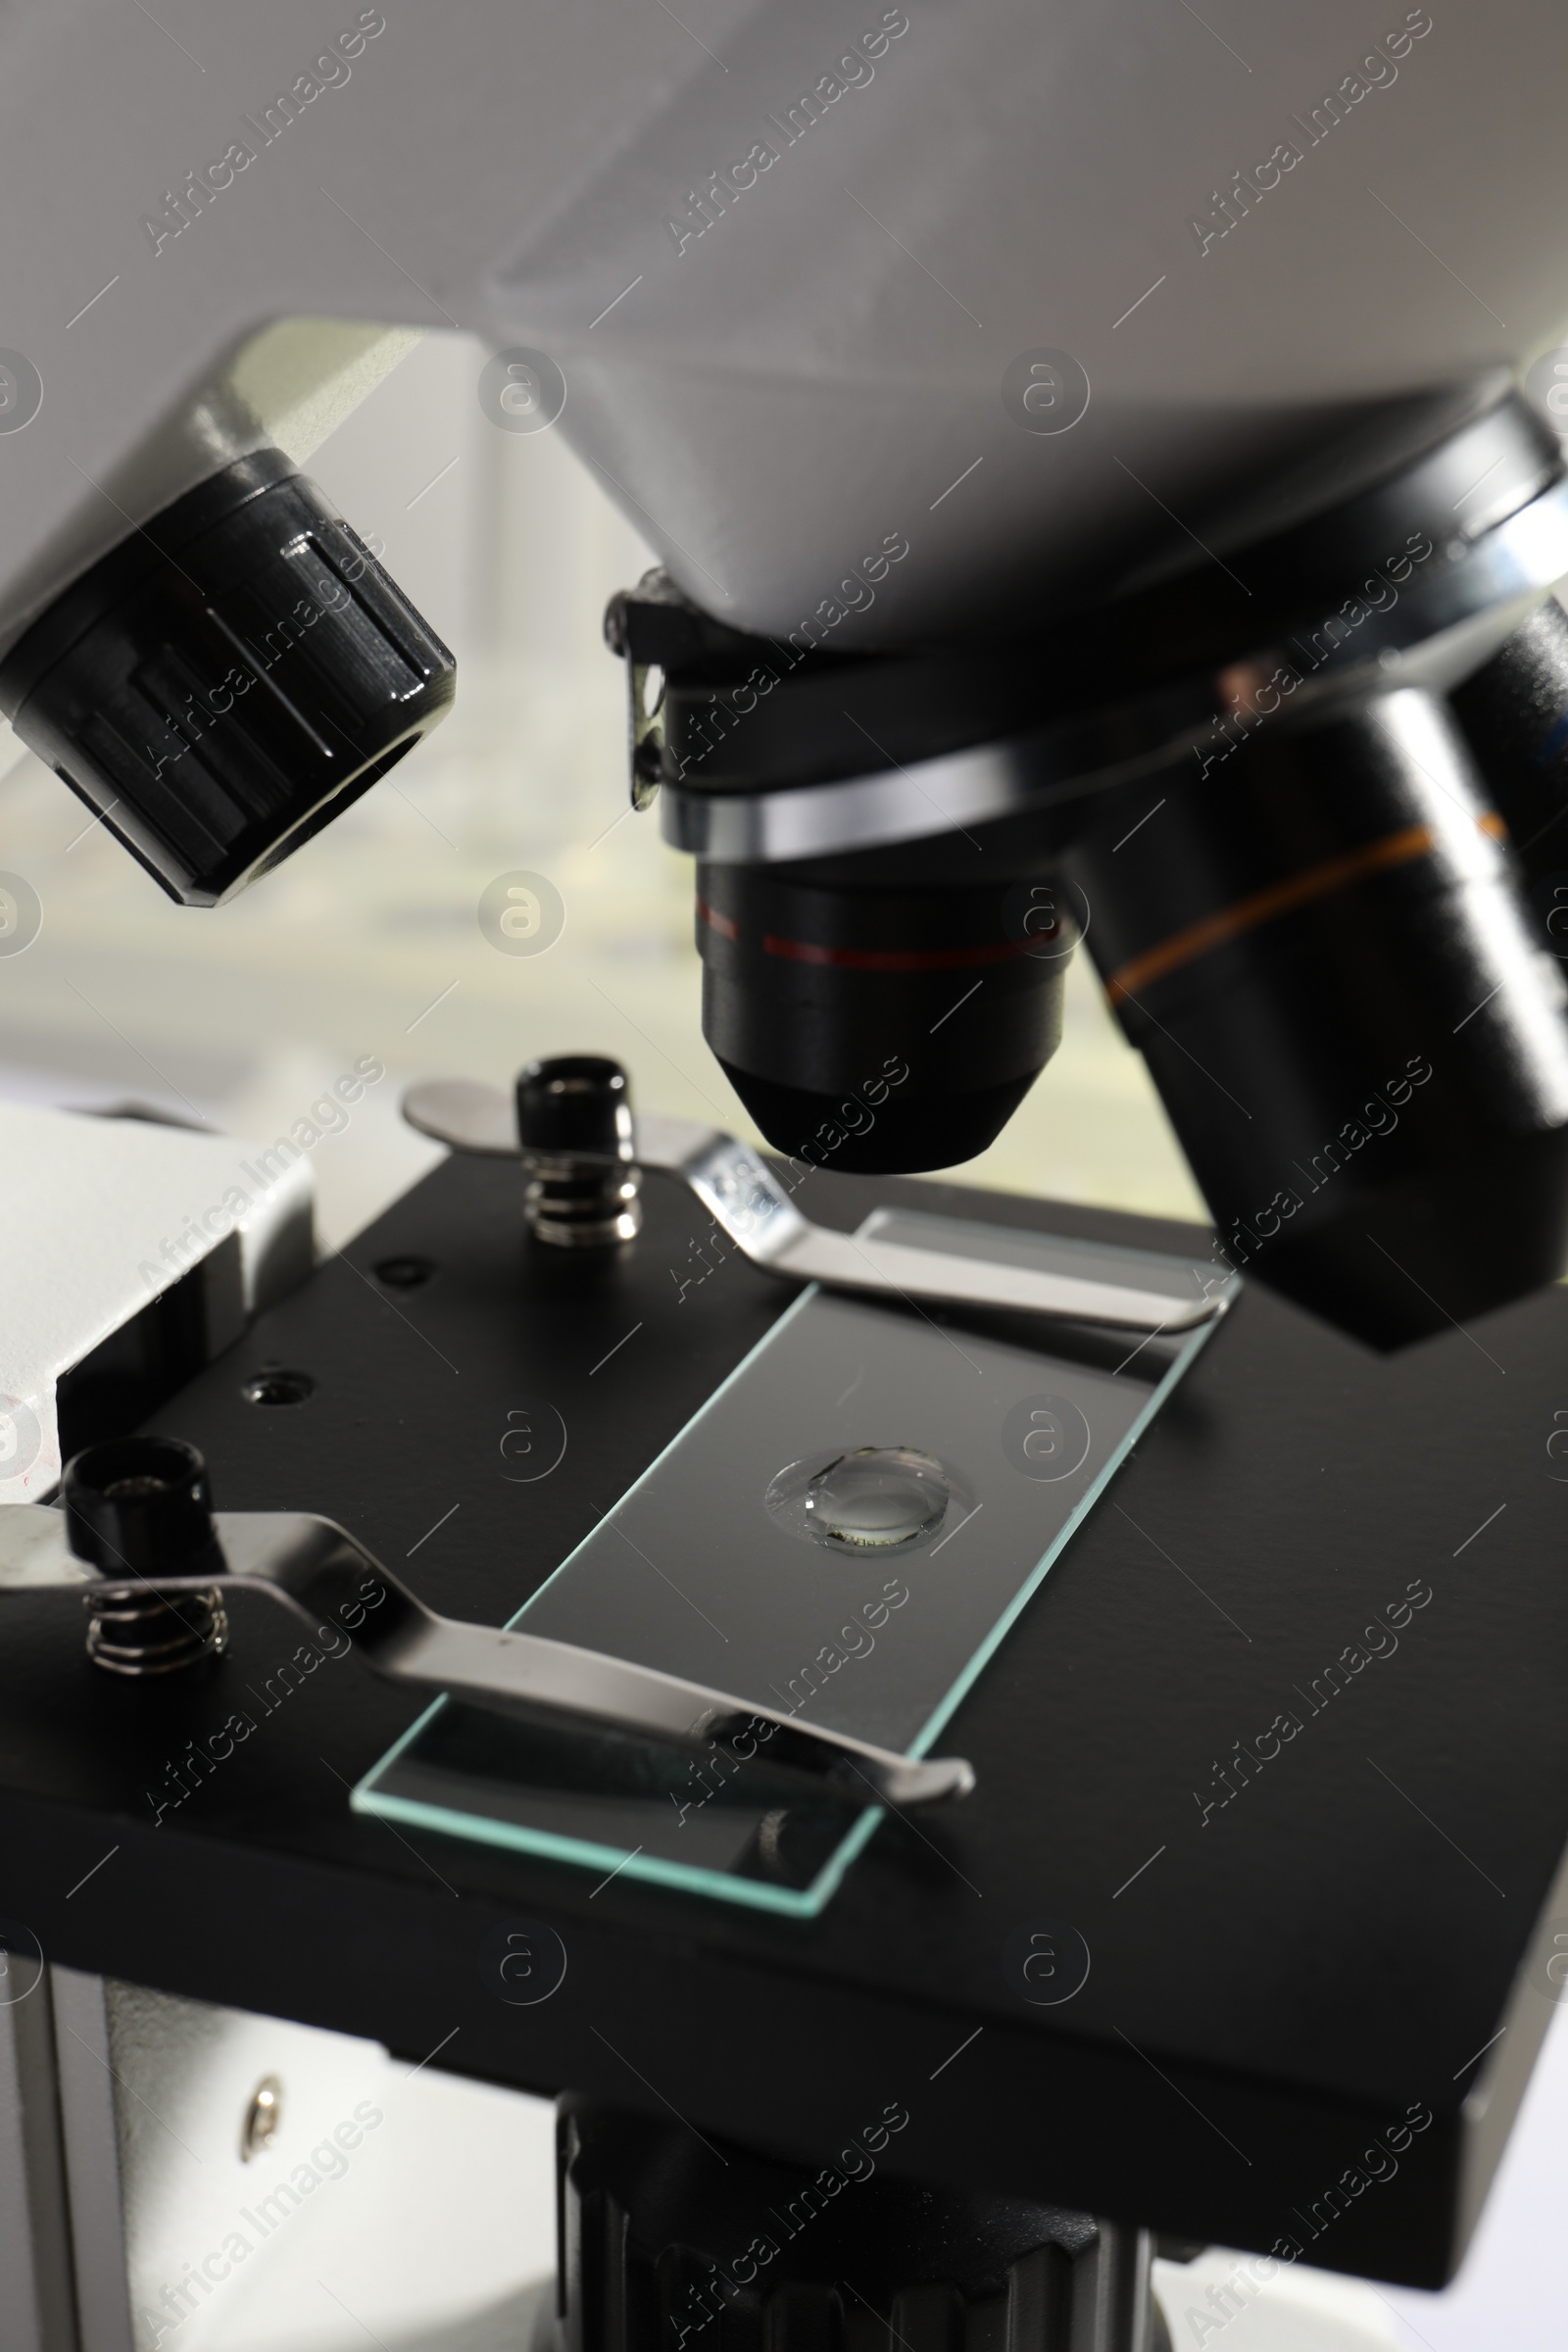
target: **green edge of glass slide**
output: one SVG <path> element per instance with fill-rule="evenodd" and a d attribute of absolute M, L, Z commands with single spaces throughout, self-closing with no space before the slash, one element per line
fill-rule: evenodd
<path fill-rule="evenodd" d="M 356 1812 L 463 1838 L 467 1840 L 630 1878 L 786 1917 L 810 1919 L 820 1914 L 883 1818 L 882 1807 L 867 1807 L 808 1886 L 793 1889 L 626 1851 L 622 1848 L 516 1826 L 378 1790 L 377 1783 L 448 1701 L 441 1696 L 428 1707 L 351 1792 L 351 1808 Z M 1193 1331 L 1119 1445 L 984 1641 L 921 1729 L 907 1752 L 915 1757 L 927 1753 L 1084 1519 L 1218 1325 L 1217 1317 Z M 790 1306 L 693 1417 L 699 1420 L 745 1371 L 787 1321 L 817 1294 L 813 1284 Z M 650 1479 L 685 1433 L 683 1428 L 627 1492 L 629 1495 Z M 517 1625 L 529 1603 L 508 1623 Z M 569 1563 L 564 1561 L 547 1584 Z"/>

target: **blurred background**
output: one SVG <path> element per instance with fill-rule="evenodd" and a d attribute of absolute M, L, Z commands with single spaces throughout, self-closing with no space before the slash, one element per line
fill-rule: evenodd
<path fill-rule="evenodd" d="M 0 727 L 0 866 L 28 880 L 43 904 L 42 933 L 25 952 L 0 960 L 0 1098 L 96 1109 L 132 1100 L 263 1143 L 287 1133 L 333 1079 L 367 1054 L 387 1066 L 344 1128 L 313 1149 L 322 1241 L 339 1247 L 440 1154 L 399 1120 L 401 1087 L 418 1074 L 473 1075 L 504 1083 L 534 1054 L 597 1050 L 624 1062 L 641 1104 L 755 1133 L 702 1039 L 690 862 L 662 846 L 656 815 L 628 813 L 623 668 L 601 642 L 603 607 L 654 560 L 594 472 L 555 433 L 501 432 L 482 414 L 475 387 L 486 353 L 467 337 L 443 332 L 417 346 L 307 466 L 458 656 L 457 712 L 351 810 L 232 906 L 212 913 L 171 904 L 59 781 Z M 1086 957 L 1070 972 L 1063 1047 L 996 1147 L 961 1170 L 964 1181 L 1164 1213 L 1203 1214 L 1141 1062 L 1111 1023 Z M 540 956 L 498 954 L 477 925 L 480 893 L 499 873 L 543 872 L 565 901 L 564 932 Z"/>

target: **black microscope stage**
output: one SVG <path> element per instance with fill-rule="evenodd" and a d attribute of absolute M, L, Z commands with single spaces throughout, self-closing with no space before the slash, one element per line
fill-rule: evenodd
<path fill-rule="evenodd" d="M 568 2088 L 686 2122 L 703 2136 L 819 2165 L 894 2102 L 909 2117 L 881 2161 L 915 2178 L 985 2185 L 1181 2233 L 1426 2286 L 1443 2282 L 1460 2257 L 1552 2008 L 1544 1963 L 1568 1831 L 1568 1594 L 1555 1429 L 1568 1427 L 1568 1298 L 1558 1289 L 1391 1359 L 1374 1356 L 1251 1284 L 1098 1503 L 942 1737 L 979 1775 L 966 1802 L 884 1822 L 818 1919 L 781 1919 L 350 1812 L 349 1792 L 422 1709 L 341 1655 L 282 1678 L 297 1639 L 270 1604 L 241 1596 L 226 1657 L 159 1686 L 95 1673 L 59 1598 L 12 1598 L 0 1661 L 0 1829 L 5 1911 L 63 1964 L 379 2039 L 412 2059 L 541 2093 Z M 496 1623 L 511 1617 L 759 1342 L 793 1295 L 729 1250 L 693 1251 L 701 1212 L 673 1179 L 648 1177 L 642 1237 L 622 1252 L 571 1256 L 525 1238 L 515 1163 L 452 1157 L 171 1401 L 152 1425 L 204 1450 L 220 1509 L 318 1511 L 343 1523 L 440 1611 Z M 850 1229 L 879 1200 L 1204 1256 L 1196 1228 L 941 1186 L 815 1174 L 803 1197 L 810 1215 Z M 514 2006 L 495 1973 L 498 1942 L 560 1936 L 567 1968 L 551 1998 Z M 1017 1957 L 1037 1932 L 1089 1958 L 1073 1997 L 1036 2006 Z M 568 1439 L 551 1475 L 521 1484 L 503 1440 L 545 1400 Z M 233 1709 L 257 1730 L 215 1765 Z"/>

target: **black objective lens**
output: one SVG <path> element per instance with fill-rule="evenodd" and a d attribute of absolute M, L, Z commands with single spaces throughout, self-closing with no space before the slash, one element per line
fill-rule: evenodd
<path fill-rule="evenodd" d="M 375 782 L 446 713 L 456 691 L 454 659 L 328 501 L 277 450 L 262 450 L 225 467 L 131 533 L 54 602 L 0 663 L 0 708 L 24 743 L 69 785 L 173 899 L 186 906 L 220 905 L 293 852 Z"/>
<path fill-rule="evenodd" d="M 1048 881 L 936 877 L 983 852 L 956 837 L 906 850 L 790 865 L 706 864 L 698 868 L 697 940 L 704 963 L 703 1029 L 726 1074 L 768 1142 L 784 1152 L 849 1173 L 913 1172 L 956 1165 L 989 1147 L 1059 1043 L 1064 975 L 1075 933 Z"/>
<path fill-rule="evenodd" d="M 1235 1266 L 1385 1349 L 1441 1331 L 1556 1278 L 1568 1257 L 1568 990 L 1523 906 L 1505 833 L 1446 707 L 1407 689 L 1307 723 L 1266 720 L 1226 758 L 1163 778 L 1165 806 L 1127 840 L 1125 800 L 1075 847 L 1067 863 L 1093 906 L 1088 937 L 1122 1026 L 1141 1049 Z"/>

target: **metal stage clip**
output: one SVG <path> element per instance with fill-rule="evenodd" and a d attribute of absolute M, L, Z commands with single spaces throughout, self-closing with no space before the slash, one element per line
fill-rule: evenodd
<path fill-rule="evenodd" d="M 346 1627 L 366 1665 L 388 1681 L 580 1732 L 607 1732 L 700 1752 L 718 1747 L 771 1779 L 777 1776 L 853 1801 L 922 1805 L 969 1793 L 975 1774 L 963 1759 L 913 1759 L 799 1720 L 780 1710 L 573 1643 L 439 1616 L 386 1569 L 358 1540 L 328 1519 L 302 1513 L 212 1513 L 206 1502 L 205 1465 L 194 1447 L 167 1438 L 129 1438 L 93 1445 L 67 1466 L 64 1508 L 19 1503 L 0 1510 L 0 1595 L 73 1592 L 92 1604 L 130 1597 L 161 1604 L 173 1623 L 181 1602 L 241 1589 L 264 1592 L 314 1628 L 329 1619 Z M 132 1492 L 137 1508 L 114 1516 L 114 1503 Z"/>
<path fill-rule="evenodd" d="M 675 1117 L 637 1115 L 634 1127 L 636 1163 L 676 1176 L 687 1185 L 728 1239 L 758 1268 L 786 1278 L 863 1295 L 1026 1311 L 1049 1319 L 1137 1331 L 1187 1332 L 1214 1320 L 1229 1304 L 1229 1289 L 1219 1285 L 1191 1298 L 1127 1281 L 1034 1264 L 1007 1247 L 1012 1237 L 996 1227 L 993 1255 L 894 1240 L 873 1229 L 851 1235 L 808 1220 L 757 1150 L 715 1127 Z M 413 1127 L 462 1152 L 527 1159 L 513 1101 L 504 1090 L 476 1080 L 432 1079 L 412 1085 L 403 1098 L 403 1115 Z"/>

